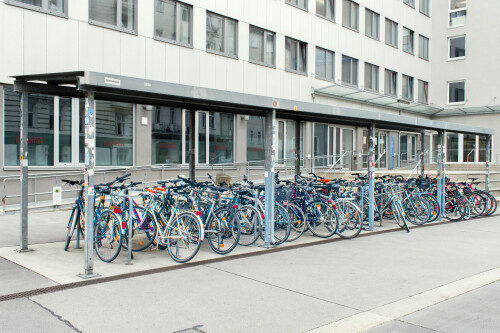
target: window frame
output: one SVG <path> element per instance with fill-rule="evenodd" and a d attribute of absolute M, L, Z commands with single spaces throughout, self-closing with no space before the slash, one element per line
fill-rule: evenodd
<path fill-rule="evenodd" d="M 293 73 L 307 76 L 308 66 L 308 43 L 301 41 L 291 37 L 285 36 L 285 71 Z M 286 40 L 288 39 L 292 41 L 297 42 L 297 55 L 300 55 L 300 43 L 304 44 L 306 52 L 305 53 L 304 66 L 305 64 L 304 72 L 302 72 L 298 70 L 299 66 L 299 62 L 297 60 L 297 69 L 295 69 L 287 68 L 286 59 Z"/>
<path fill-rule="evenodd" d="M 419 58 L 424 60 L 429 61 L 430 52 L 429 51 L 430 42 L 429 38 L 426 37 L 420 34 L 419 35 L 419 55 L 418 53 Z M 425 41 L 427 41 L 427 48 L 426 57 L 421 57 L 421 47 L 420 41 L 421 39 Z"/>
<path fill-rule="evenodd" d="M 324 16 L 320 14 L 318 14 L 317 7 L 316 8 L 316 15 L 321 18 L 328 20 L 335 23 L 336 21 L 335 17 L 336 13 L 336 0 L 323 0 L 325 4 L 325 12 L 327 13 L 331 13 L 332 17 L 328 17 L 328 15 Z"/>
<path fill-rule="evenodd" d="M 370 38 L 380 41 L 380 14 L 367 8 L 365 8 L 365 35 Z M 367 30 L 369 25 L 367 23 L 368 20 L 367 19 L 368 15 L 371 15 L 372 19 L 372 23 L 371 27 L 373 31 L 373 17 L 375 17 L 377 18 L 376 22 L 377 30 L 377 36 L 370 35 Z"/>
<path fill-rule="evenodd" d="M 263 62 L 257 60 L 251 59 L 250 52 L 250 41 L 249 44 L 249 62 L 255 64 L 264 66 L 272 68 L 276 68 L 276 33 L 272 31 L 264 29 L 254 25 L 249 24 L 249 40 L 250 38 L 250 32 L 252 28 L 260 30 L 262 32 L 263 36 L 262 53 L 263 59 L 265 59 L 265 51 L 264 51 L 266 43 L 266 37 L 270 35 L 272 35 L 274 40 L 273 45 L 273 63 L 271 64 L 266 63 L 265 61 Z"/>
<path fill-rule="evenodd" d="M 419 0 L 419 12 L 428 17 L 430 17 L 430 1 L 428 0 Z M 422 11 L 422 8 L 425 6 L 421 6 L 423 5 L 421 4 L 425 2 L 426 4 L 427 12 Z"/>
<path fill-rule="evenodd" d="M 467 21 L 467 1 L 465 7 L 457 9 L 451 9 L 451 2 L 454 0 L 449 0 L 448 3 L 448 12 L 449 10 L 448 19 L 448 28 L 453 28 L 465 26 Z M 451 15 L 455 13 L 462 12 L 462 11 L 465 12 L 465 23 L 463 24 L 455 25 L 451 25 Z"/>
<path fill-rule="evenodd" d="M 466 59 L 466 45 L 467 39 L 465 34 L 461 35 L 449 37 L 448 38 L 448 49 L 447 51 L 448 55 L 447 60 L 449 61 L 453 61 L 462 60 Z M 465 48 L 464 49 L 465 55 L 460 57 L 451 57 L 451 40 L 453 39 L 457 39 L 460 38 L 464 38 L 464 44 Z"/>
<path fill-rule="evenodd" d="M 407 0 L 403 0 L 403 3 L 414 9 L 415 9 L 415 0 Z M 410 2 L 412 1 L 413 2 L 413 6 Z"/>
<path fill-rule="evenodd" d="M 193 48 L 193 6 L 189 4 L 180 1 L 174 0 L 167 0 L 175 3 L 176 23 L 175 21 L 176 36 L 176 40 L 171 39 L 159 36 L 156 34 L 155 23 L 155 18 L 153 24 L 153 38 L 156 40 L 173 44 L 190 48 Z M 189 25 L 190 31 L 190 39 L 191 43 L 184 43 L 179 41 L 180 37 L 178 33 L 182 21 L 178 19 L 182 6 L 188 7 L 190 12 L 190 20 Z M 157 1 L 155 0 L 155 5 Z"/>
<path fill-rule="evenodd" d="M 298 0 L 285 0 L 285 3 L 294 7 L 305 11 L 308 12 L 308 0 L 305 0 L 305 8 L 298 5 L 298 4 Z M 293 3 L 296 2 L 297 2 L 297 3 Z M 295 2 L 292 2 L 293 1 Z"/>
<path fill-rule="evenodd" d="M 461 80 L 447 81 L 447 105 L 464 105 L 466 102 L 466 80 L 465 79 Z M 450 102 L 450 84 L 457 83 L 459 83 L 462 82 L 464 83 L 464 99 L 463 101 L 455 102 Z"/>
<path fill-rule="evenodd" d="M 315 78 L 331 82 L 335 82 L 335 52 L 318 46 L 316 46 L 315 49 Z M 318 49 L 325 52 L 325 73 L 328 66 L 326 61 L 328 57 L 327 56 L 328 53 L 332 54 L 332 77 L 330 80 L 327 76 L 329 75 L 326 75 L 326 77 L 318 76 L 317 70 L 318 66 L 316 59 L 317 59 L 317 55 Z"/>
<path fill-rule="evenodd" d="M 428 105 L 429 103 L 429 83 L 426 81 L 418 79 L 418 94 L 417 99 L 418 103 L 424 104 Z M 420 91 L 421 91 L 420 87 L 420 83 L 421 81 L 424 85 L 424 89 L 427 88 L 427 100 L 425 101 L 421 100 L 420 97 Z"/>
<path fill-rule="evenodd" d="M 384 95 L 388 96 L 395 97 L 397 98 L 398 94 L 398 72 L 385 68 L 384 75 Z M 393 73 L 395 76 L 396 77 L 394 90 L 395 92 L 394 94 L 390 94 L 387 92 L 386 85 L 387 77 L 386 75 L 388 72 Z"/>
<path fill-rule="evenodd" d="M 380 79 L 380 66 L 375 65 L 367 62 L 365 62 L 365 73 L 364 78 L 365 76 L 364 85 L 364 89 L 368 91 L 375 92 L 379 93 L 380 89 L 379 83 Z M 365 83 L 366 83 L 366 79 L 367 75 L 366 74 L 367 70 L 367 66 L 369 66 L 372 68 L 376 68 L 377 77 L 375 83 L 376 81 L 376 89 L 370 88 L 372 87 L 367 87 Z"/>
<path fill-rule="evenodd" d="M 402 98 L 405 100 L 410 101 L 414 101 L 414 77 L 412 77 L 408 75 L 403 74 L 402 77 L 402 89 L 403 87 L 402 94 Z M 408 85 L 408 88 L 409 96 L 405 96 L 404 93 L 404 89 L 406 81 L 407 81 Z"/>
<path fill-rule="evenodd" d="M 385 41 L 386 45 L 388 45 L 397 49 L 400 47 L 398 47 L 399 39 L 399 33 L 398 28 L 399 30 L 399 24 L 396 22 L 386 17 L 385 20 Z M 395 35 L 396 41 L 395 39 L 395 44 L 391 44 L 387 38 L 388 31 L 387 30 L 387 24 L 390 23 L 391 25 L 391 29 L 390 36 L 392 36 L 392 29 L 395 25 L 396 37 Z"/>
<path fill-rule="evenodd" d="M 402 36 L 403 38 L 402 51 L 412 55 L 415 55 L 415 32 L 412 30 L 408 28 L 403 26 L 403 34 Z M 405 50 L 405 41 L 404 43 L 405 35 L 405 30 L 409 32 L 409 38 L 411 49 L 409 50 Z"/>
<path fill-rule="evenodd" d="M 106 23 L 94 20 L 91 19 L 91 4 L 92 0 L 88 0 L 88 22 L 89 24 L 105 28 L 135 35 L 138 35 L 138 0 L 133 0 L 134 6 L 134 29 L 128 29 L 118 26 L 118 22 L 122 22 L 121 21 L 122 15 L 122 0 L 117 0 L 117 7 L 116 11 L 117 23 L 113 25 Z"/>
<path fill-rule="evenodd" d="M 342 54 L 342 58 L 341 69 L 342 69 L 341 76 L 341 81 L 343 85 L 345 85 L 353 87 L 358 87 L 359 85 L 359 59 L 355 58 Z M 356 62 L 356 83 L 354 84 L 350 82 L 347 82 L 343 80 L 343 68 L 344 58 L 349 58 L 350 60 L 350 74 L 351 80 L 353 77 L 353 68 L 352 64 L 354 59 Z"/>
<path fill-rule="evenodd" d="M 63 13 L 57 11 L 53 11 L 48 8 L 48 0 L 42 0 L 42 6 L 40 7 L 22 2 L 20 1 L 22 0 L 4 0 L 5 4 L 6 4 L 19 7 L 26 9 L 35 11 L 60 17 L 64 18 L 68 18 L 68 0 L 63 0 L 63 3 L 64 9 Z"/>
<path fill-rule="evenodd" d="M 239 24 L 238 20 L 225 16 L 218 14 L 214 12 L 206 11 L 206 19 L 211 15 L 217 16 L 224 19 L 224 34 L 223 38 L 224 42 L 224 53 L 216 50 L 210 49 L 205 45 L 206 52 L 235 59 L 238 59 L 239 37 Z M 235 54 L 233 55 L 227 52 L 228 45 L 227 41 L 228 37 L 227 33 L 226 33 L 229 20 L 235 22 Z M 205 22 L 205 38 L 208 31 L 206 28 L 206 20 Z"/>
<path fill-rule="evenodd" d="M 359 15 L 359 7 L 360 7 L 358 3 L 353 1 L 354 0 L 343 0 L 343 2 L 342 6 L 343 6 L 347 3 L 349 3 L 349 25 L 345 22 L 344 17 L 344 7 L 342 10 L 342 26 L 346 28 L 354 31 L 359 32 Z M 352 16 L 352 10 L 354 6 L 357 10 L 356 11 L 356 27 L 353 27 L 352 24 L 351 20 Z"/>

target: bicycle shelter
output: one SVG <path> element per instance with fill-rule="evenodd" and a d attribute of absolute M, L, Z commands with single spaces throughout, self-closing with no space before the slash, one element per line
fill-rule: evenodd
<path fill-rule="evenodd" d="M 20 93 L 20 163 L 21 183 L 20 252 L 28 251 L 28 103 L 28 93 L 37 93 L 85 99 L 85 214 L 84 277 L 94 277 L 93 264 L 93 233 L 95 154 L 96 150 L 95 139 L 96 125 L 95 100 L 103 100 L 162 106 L 175 107 L 191 110 L 191 128 L 195 128 L 194 123 L 196 110 L 204 110 L 246 115 L 265 116 L 264 149 L 265 153 L 264 176 L 266 199 L 265 210 L 265 247 L 272 247 L 273 231 L 272 225 L 274 211 L 275 137 L 277 133 L 276 117 L 293 120 L 297 123 L 301 121 L 316 121 L 369 128 L 369 151 L 367 172 L 369 181 L 369 229 L 373 229 L 375 194 L 374 178 L 375 158 L 376 129 L 407 131 L 417 131 L 432 130 L 438 132 L 437 180 L 438 199 L 443 210 L 445 182 L 445 146 L 446 131 L 487 136 L 486 161 L 486 190 L 489 190 L 489 165 L 491 157 L 491 136 L 496 133 L 491 129 L 438 121 L 425 118 L 355 109 L 330 105 L 284 99 L 170 83 L 96 72 L 75 71 L 70 72 L 15 76 L 14 89 Z M 196 175 L 195 152 L 195 130 L 190 131 L 189 164 L 189 177 L 194 180 Z M 296 161 L 300 160 L 300 143 L 298 138 L 295 142 L 295 153 Z M 300 126 L 295 125 L 295 138 L 300 137 Z M 301 164 L 295 162 L 295 173 L 299 175 Z M 424 173 L 423 153 L 421 173 Z"/>

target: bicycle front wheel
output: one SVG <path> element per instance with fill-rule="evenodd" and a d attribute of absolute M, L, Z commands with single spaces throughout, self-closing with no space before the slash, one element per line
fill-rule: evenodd
<path fill-rule="evenodd" d="M 261 214 L 255 207 L 246 205 L 239 208 L 236 213 L 236 217 L 239 221 L 241 231 L 240 236 L 238 243 L 244 246 L 249 246 L 255 243 L 259 236 L 262 225 L 262 219 Z"/>
<path fill-rule="evenodd" d="M 230 253 L 237 245 L 240 237 L 240 226 L 238 221 L 236 218 L 235 210 L 231 208 L 222 207 L 214 211 L 211 219 L 208 223 L 207 238 L 209 245 L 215 253 L 223 255 Z"/>
<path fill-rule="evenodd" d="M 336 233 L 342 238 L 347 239 L 351 239 L 356 237 L 360 234 L 363 225 L 362 216 L 361 210 L 353 203 L 349 201 L 341 201 L 343 200 L 335 202 L 337 213 L 339 217 L 339 223 Z"/>
<path fill-rule="evenodd" d="M 307 206 L 306 211 L 306 217 L 308 226 L 310 231 L 316 236 L 323 238 L 329 238 L 335 234 L 338 226 L 338 216 L 334 209 L 329 205 L 323 202 L 317 201 L 319 202 L 313 202 Z"/>
<path fill-rule="evenodd" d="M 153 242 L 154 242 L 156 233 L 156 225 L 150 212 L 146 212 L 145 208 L 138 206 L 133 206 L 132 227 L 132 251 L 136 252 L 144 250 L 150 247 Z M 128 227 L 125 236 L 126 240 L 124 241 L 123 246 L 126 250 L 128 247 Z M 123 220 L 128 220 L 128 210 L 126 216 Z"/>
<path fill-rule="evenodd" d="M 94 227 L 94 246 L 97 254 L 100 259 L 105 262 L 112 262 L 118 255 L 121 249 L 123 240 L 121 230 L 120 220 L 116 214 L 110 210 L 106 210 L 101 213 Z"/>
<path fill-rule="evenodd" d="M 202 224 L 198 217 L 193 212 L 183 212 L 178 214 L 167 227 L 166 243 L 168 251 L 173 260 L 180 263 L 184 263 L 190 261 L 198 253 L 202 240 Z"/>

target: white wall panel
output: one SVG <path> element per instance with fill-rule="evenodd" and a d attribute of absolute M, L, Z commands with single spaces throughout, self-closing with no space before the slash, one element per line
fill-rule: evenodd
<path fill-rule="evenodd" d="M 267 89 L 268 87 L 267 77 L 266 73 L 269 69 L 265 67 L 259 65 L 255 65 L 252 67 L 254 67 L 256 75 L 256 94 L 261 95 L 267 95 L 268 93 Z"/>
<path fill-rule="evenodd" d="M 74 71 L 78 70 L 78 38 L 79 34 L 78 27 L 78 22 L 73 20 L 68 20 L 54 16 L 47 16 L 47 72 L 53 72 Z"/>
<path fill-rule="evenodd" d="M 227 2 L 227 16 L 231 17 L 232 18 L 236 18 L 240 20 L 244 18 L 244 14 L 245 4 L 246 0 L 230 0 L 228 1 Z"/>
<path fill-rule="evenodd" d="M 281 34 L 277 34 L 276 37 L 276 68 L 282 70 L 285 68 L 285 36 Z"/>
<path fill-rule="evenodd" d="M 141 0 L 143 1 L 138 1 L 138 21 L 137 19 L 138 27 L 138 34 L 142 36 L 153 38 L 154 34 L 154 9 L 155 11 L 154 4 L 155 0 L 151 0 L 147 1 Z"/>
<path fill-rule="evenodd" d="M 238 58 L 247 61 L 249 60 L 249 24 L 245 22 L 241 21 L 238 24 Z"/>
<path fill-rule="evenodd" d="M 88 22 L 88 17 L 89 9 L 88 5 L 89 1 L 85 0 L 68 0 L 68 17 L 71 19 L 84 22 Z"/>
<path fill-rule="evenodd" d="M 266 27 L 270 30 L 276 32 L 280 30 L 282 17 L 282 12 L 280 9 L 280 2 L 278 1 L 266 1 L 267 8 L 266 13 Z"/>
<path fill-rule="evenodd" d="M 251 24 L 257 25 L 255 24 L 258 20 L 259 13 L 257 7 L 253 1 L 244 0 L 244 13 L 245 21 Z"/>
<path fill-rule="evenodd" d="M 97 71 L 102 72 L 103 70 L 103 29 L 99 27 L 88 24 L 84 22 L 79 22 L 79 70 Z"/>
<path fill-rule="evenodd" d="M 219 58 L 216 55 L 209 53 L 202 52 L 200 55 L 199 66 L 199 78 L 200 86 L 214 88 L 216 83 L 216 77 L 217 73 L 216 66 L 216 58 Z"/>
<path fill-rule="evenodd" d="M 0 64 L 1 73 L 0 74 L 0 82 L 11 83 L 14 81 L 8 76 L 24 74 L 23 65 L 24 54 L 23 43 L 24 28 L 23 23 L 23 10 L 19 8 L 2 4 L 0 5 L 3 9 L 0 17 L 2 18 L 2 25 L 10 28 L 0 30 L 0 34 L 3 39 L 2 47 L 0 48 L 0 52 L 3 60 Z"/>
<path fill-rule="evenodd" d="M 266 72 L 267 80 L 267 95 L 271 97 L 275 97 L 280 96 L 280 71 L 273 70 L 269 70 Z"/>
<path fill-rule="evenodd" d="M 179 69 L 180 67 L 179 79 L 181 84 L 186 84 L 190 85 L 199 86 L 200 84 L 200 74 L 199 76 L 200 68 L 200 50 L 192 50 L 187 48 L 181 47 L 180 50 L 180 62 Z"/>
<path fill-rule="evenodd" d="M 219 14 L 224 16 L 228 16 L 228 0 L 216 0 L 215 5 L 215 11 Z M 229 0 L 232 1 L 234 0 Z"/>
<path fill-rule="evenodd" d="M 193 46 L 195 49 L 206 50 L 206 10 L 198 7 L 193 7 L 193 18 L 194 16 L 193 25 Z"/>
<path fill-rule="evenodd" d="M 165 47 L 165 43 L 153 40 L 154 39 L 146 38 L 146 78 L 151 80 L 164 81 L 166 80 L 165 73 L 166 62 Z M 173 66 L 178 67 L 178 60 Z"/>
<path fill-rule="evenodd" d="M 139 78 L 145 78 L 145 37 L 131 35 L 129 34 L 121 34 L 121 75 L 134 77 Z"/>
<path fill-rule="evenodd" d="M 256 65 L 246 62 L 244 62 L 244 75 L 243 79 L 244 85 L 244 93 L 252 94 L 256 94 L 256 72 L 255 67 Z"/>
<path fill-rule="evenodd" d="M 270 28 L 267 25 L 267 18 L 270 14 L 267 9 L 267 0 L 254 0 L 254 5 L 257 9 L 258 14 L 256 18 L 255 24 L 259 26 L 268 29 Z"/>
<path fill-rule="evenodd" d="M 121 34 L 120 32 L 108 29 L 103 29 L 103 71 L 106 73 L 115 74 L 119 75 L 121 72 Z"/>
<path fill-rule="evenodd" d="M 287 72 L 281 70 L 280 75 L 280 93 L 279 97 L 287 99 L 291 99 L 292 97 L 292 85 L 291 74 Z"/>
<path fill-rule="evenodd" d="M 215 60 L 215 68 L 216 72 L 215 77 L 215 87 L 216 89 L 227 90 L 232 90 L 232 88 L 227 86 L 227 76 L 223 74 L 227 72 L 228 68 L 228 64 L 229 62 L 233 62 L 238 63 L 238 60 L 233 59 L 224 57 L 216 57 Z"/>
<path fill-rule="evenodd" d="M 24 27 L 24 41 L 23 45 L 24 51 L 24 74 L 37 74 L 46 72 L 47 68 L 47 16 L 38 14 L 39 13 L 29 10 L 24 10 L 24 17 L 23 21 Z"/>
<path fill-rule="evenodd" d="M 244 92 L 244 65 L 245 61 L 239 60 L 237 61 L 227 61 L 227 70 L 226 74 L 227 80 L 227 86 L 230 90 L 238 92 Z"/>
<path fill-rule="evenodd" d="M 165 60 L 164 64 L 165 68 L 165 79 L 167 82 L 178 83 L 180 82 L 180 51 L 184 49 L 184 48 L 173 45 L 168 43 L 164 43 L 165 51 Z"/>

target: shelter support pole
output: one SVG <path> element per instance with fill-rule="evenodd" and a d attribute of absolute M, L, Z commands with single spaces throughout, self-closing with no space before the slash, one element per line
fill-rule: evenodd
<path fill-rule="evenodd" d="M 440 211 L 439 220 L 441 220 L 444 211 L 443 207 L 444 197 L 444 190 L 443 186 L 444 182 L 443 183 L 444 177 L 444 168 L 443 164 L 444 154 L 444 131 L 440 130 L 439 129 L 437 137 L 438 142 L 437 149 L 437 174 L 436 178 L 437 192 L 437 199 L 440 207 Z"/>
<path fill-rule="evenodd" d="M 196 150 L 195 145 L 196 134 L 195 130 L 196 118 L 196 111 L 194 110 L 190 110 L 189 135 L 189 179 L 193 181 L 195 181 L 196 175 L 196 171 L 195 150 Z"/>
<path fill-rule="evenodd" d="M 296 156 L 295 165 L 295 175 L 300 175 L 301 160 L 300 155 L 301 157 L 300 142 L 300 130 L 301 124 L 300 120 L 295 120 L 295 158 Z"/>
<path fill-rule="evenodd" d="M 485 170 L 485 189 L 488 193 L 490 189 L 490 171 L 491 151 L 491 135 L 487 135 L 486 147 Z"/>
<path fill-rule="evenodd" d="M 424 177 L 425 171 L 425 132 L 422 132 L 420 135 L 421 143 L 421 147 L 420 170 L 421 171 L 420 173 L 421 177 Z"/>
<path fill-rule="evenodd" d="M 368 218 L 369 224 L 368 229 L 373 230 L 374 219 L 375 207 L 375 193 L 374 180 L 375 158 L 375 142 L 376 138 L 375 133 L 375 124 L 372 122 L 369 129 L 369 134 L 370 138 L 369 143 L 369 154 L 368 169 L 369 191 L 369 197 Z"/>
<path fill-rule="evenodd" d="M 275 196 L 274 165 L 275 149 L 274 151 L 276 126 L 276 110 L 274 109 L 266 113 L 265 126 L 265 139 L 264 143 L 265 157 L 265 162 L 264 167 L 265 175 L 264 179 L 265 183 L 265 205 L 264 228 L 264 247 L 268 248 L 273 246 L 274 232 L 274 216 Z"/>
<path fill-rule="evenodd" d="M 94 215 L 95 193 L 94 187 L 95 161 L 95 138 L 96 126 L 94 91 L 87 91 L 85 101 L 85 117 L 84 121 L 85 125 L 85 154 L 84 158 L 85 162 L 85 170 L 84 174 L 85 188 L 84 192 L 85 206 L 85 222 L 84 257 L 84 273 L 79 276 L 83 278 L 89 278 L 97 276 L 94 272 L 93 268 L 94 264 L 93 259 L 94 249 L 93 245 L 94 241 Z"/>
<path fill-rule="evenodd" d="M 21 91 L 20 102 L 20 186 L 21 184 L 20 193 L 20 245 L 19 252 L 25 252 L 30 251 L 28 248 L 28 178 L 28 93 Z"/>

